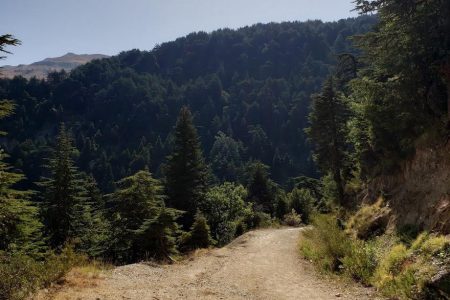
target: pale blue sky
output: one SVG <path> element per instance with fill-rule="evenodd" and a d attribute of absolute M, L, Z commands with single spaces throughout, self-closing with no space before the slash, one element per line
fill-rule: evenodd
<path fill-rule="evenodd" d="M 68 52 L 73 52 L 78 54 L 97 53 L 112 55 L 134 48 L 149 50 L 159 43 L 170 41 L 194 31 L 212 31 L 222 27 L 236 28 L 260 22 L 264 23 L 271 22 L 317 19 L 328 21 L 354 16 L 352 0 L 0 0 L 0 34 L 9 33 L 13 34 L 22 41 L 22 46 L 9 48 L 13 53 L 0 63 L 14 65 L 42 60 L 47 57 L 60 56 Z"/>

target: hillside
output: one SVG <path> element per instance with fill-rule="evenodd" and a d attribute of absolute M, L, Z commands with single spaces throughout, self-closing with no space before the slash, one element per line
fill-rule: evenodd
<path fill-rule="evenodd" d="M 80 154 L 78 160 L 81 169 L 94 176 L 103 190 L 112 191 L 113 182 L 147 166 L 159 176 L 162 164 L 171 147 L 171 131 L 181 106 L 188 105 L 193 113 L 207 160 L 210 164 L 214 175 L 220 181 L 245 180 L 245 164 L 256 159 L 268 165 L 275 182 L 287 185 L 289 178 L 301 175 L 317 176 L 304 131 L 306 126 L 311 94 L 319 90 L 324 79 L 332 68 L 339 53 L 355 52 L 347 38 L 352 35 L 367 32 L 376 21 L 376 17 L 361 17 L 329 23 L 319 21 L 261 24 L 234 30 L 225 29 L 210 33 L 198 32 L 158 46 L 151 51 L 132 50 L 110 58 L 91 62 L 74 70 L 68 77 L 61 77 L 54 73 L 48 82 L 17 79 L 0 81 L 0 98 L 13 99 L 18 106 L 15 115 L 3 125 L 9 135 L 4 144 L 16 165 L 24 170 L 29 180 L 36 181 L 41 174 L 40 167 L 46 146 L 52 144 L 57 123 L 64 122 L 72 131 Z"/>
<path fill-rule="evenodd" d="M 87 63 L 95 59 L 107 58 L 107 55 L 97 54 L 82 54 L 80 55 L 72 53 L 68 53 L 60 57 L 48 58 L 41 61 L 26 65 L 11 66 L 9 65 L 2 66 L 0 70 L 0 78 L 12 78 L 16 76 L 21 76 L 28 79 L 35 77 L 39 79 L 45 79 L 50 72 L 59 71 L 63 70 L 69 72 L 73 69 L 79 66 Z"/>
<path fill-rule="evenodd" d="M 112 57 L 93 60 L 68 72 L 50 72 L 45 79 L 17 77 L 0 79 L 0 278 L 0 299 L 26 299 L 36 291 L 60 282 L 59 287 L 42 292 L 50 298 L 151 298 L 324 299 L 339 297 L 358 299 L 377 297 L 369 287 L 389 299 L 450 299 L 450 0 L 353 0 L 360 17 L 330 22 L 315 21 L 257 24 L 234 30 L 222 29 L 211 32 L 195 32 L 147 51 L 129 50 Z M 356 281 L 370 289 L 355 288 L 341 293 L 339 283 L 334 286 L 315 277 L 306 262 L 314 264 L 319 272 Z M 12 34 L 0 35 L 0 53 L 10 54 L 4 47 L 21 45 Z"/>

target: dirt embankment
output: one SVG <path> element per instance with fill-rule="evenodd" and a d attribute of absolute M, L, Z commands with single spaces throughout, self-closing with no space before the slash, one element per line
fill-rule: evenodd
<path fill-rule="evenodd" d="M 450 234 L 450 142 L 446 144 L 441 143 L 432 147 L 422 147 L 417 149 L 414 157 L 404 163 L 400 170 L 394 174 L 380 177 L 372 181 L 368 186 L 365 197 L 365 202 L 372 202 L 376 200 L 381 193 L 383 193 L 392 211 L 391 220 L 391 224 L 399 228 L 403 226 L 410 225 L 416 226 L 421 230 L 437 231 L 443 234 Z"/>
<path fill-rule="evenodd" d="M 144 264 L 136 264 L 119 267 L 105 274 L 104 278 L 95 280 L 92 284 L 83 283 L 79 285 L 69 280 L 64 286 L 55 293 L 47 294 L 41 294 L 38 299 L 109 299 L 262 299 L 376 299 L 372 290 L 349 284 L 345 285 L 341 283 L 331 282 L 319 277 L 310 264 L 299 257 L 297 249 L 298 238 L 301 229 L 284 228 L 259 230 L 247 233 L 224 248 L 201 251 L 191 258 L 183 262 L 171 265 L 159 266 Z"/>

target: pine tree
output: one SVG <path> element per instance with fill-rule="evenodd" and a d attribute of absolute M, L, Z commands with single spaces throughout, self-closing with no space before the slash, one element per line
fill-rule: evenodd
<path fill-rule="evenodd" d="M 106 215 L 105 202 L 96 182 L 93 177 L 84 175 L 83 181 L 86 191 L 86 200 L 83 209 L 84 231 L 80 236 L 80 242 L 79 249 L 91 257 L 99 257 L 103 255 L 107 248 L 107 244 L 109 240 L 110 232 L 110 227 Z"/>
<path fill-rule="evenodd" d="M 189 232 L 183 234 L 181 244 L 182 249 L 186 251 L 202 248 L 208 248 L 209 246 L 214 244 L 214 240 L 211 237 L 211 233 L 210 228 L 205 217 L 198 211 L 195 216 L 194 222 L 191 227 Z"/>
<path fill-rule="evenodd" d="M 57 144 L 46 166 L 49 172 L 49 178 L 44 178 L 39 184 L 43 190 L 44 199 L 43 204 L 43 213 L 46 232 L 49 237 L 50 245 L 57 248 L 63 246 L 67 241 L 75 242 L 82 237 L 86 230 L 86 225 L 88 221 L 89 213 L 84 180 L 75 165 L 72 156 L 74 149 L 67 131 L 64 124 L 61 124 L 57 138 Z"/>
<path fill-rule="evenodd" d="M 166 176 L 166 188 L 170 205 L 177 209 L 187 212 L 181 219 L 181 223 L 185 229 L 189 228 L 192 223 L 199 204 L 203 199 L 207 188 L 208 174 L 207 167 L 204 160 L 198 135 L 193 123 L 191 113 L 187 107 L 183 107 L 180 112 L 175 128 L 175 139 L 172 153 L 168 158 L 168 163 L 165 174 Z"/>
<path fill-rule="evenodd" d="M 247 201 L 251 202 L 255 204 L 255 209 L 260 210 L 266 213 L 274 214 L 275 197 L 274 186 L 273 182 L 269 178 L 268 167 L 260 162 L 255 162 L 251 167 L 250 173 L 249 175 L 251 179 L 247 188 L 248 192 Z"/>
<path fill-rule="evenodd" d="M 157 235 L 153 226 L 162 226 L 163 234 L 167 230 L 176 230 L 176 224 L 171 224 L 170 219 L 176 220 L 174 212 L 164 208 L 164 199 L 163 188 L 159 180 L 153 178 L 151 174 L 147 171 L 140 171 L 133 175 L 125 178 L 118 182 L 118 188 L 114 193 L 109 195 L 108 206 L 110 206 L 109 215 L 111 221 L 112 231 L 111 251 L 114 258 L 120 261 L 133 261 L 142 257 L 143 253 L 157 251 L 151 247 L 151 241 L 142 241 L 143 236 Z M 170 243 L 169 235 L 166 243 Z M 168 215 L 161 216 L 161 212 Z"/>
<path fill-rule="evenodd" d="M 179 225 L 175 222 L 183 212 L 172 208 L 168 208 L 163 205 L 160 210 L 157 216 L 145 220 L 138 230 L 134 231 L 136 235 L 136 245 L 140 246 L 136 250 L 137 257 L 146 258 L 151 257 L 158 260 L 165 259 L 171 259 L 171 256 L 178 253 L 177 248 L 177 238 L 180 232 Z"/>
<path fill-rule="evenodd" d="M 0 148 L 0 251 L 20 251 L 32 255 L 38 255 L 44 248 L 43 241 L 41 233 L 42 227 L 38 217 L 38 208 L 30 201 L 31 191 L 25 190 L 18 190 L 14 188 L 16 184 L 24 179 L 24 175 L 13 170 L 4 160 L 7 156 Z M 11 114 L 13 110 L 13 103 L 6 101 L 0 101 L 0 119 L 5 117 Z"/>
<path fill-rule="evenodd" d="M 6 50 L 5 51 L 5 46 L 13 46 L 20 45 L 21 42 L 13 36 L 10 34 L 3 34 L 5 35 L 0 35 L 0 52 L 6 53 L 9 54 L 10 52 Z M 0 56 L 0 60 L 5 58 L 5 56 Z"/>
<path fill-rule="evenodd" d="M 313 146 L 314 159 L 321 170 L 324 174 L 331 173 L 337 186 L 337 202 L 343 205 L 344 191 L 344 181 L 342 175 L 345 166 L 346 150 L 346 124 L 348 117 L 348 110 L 342 98 L 336 92 L 333 83 L 333 78 L 330 77 L 325 83 L 320 94 L 313 95 L 311 110 L 309 117 L 310 127 L 305 130 Z"/>

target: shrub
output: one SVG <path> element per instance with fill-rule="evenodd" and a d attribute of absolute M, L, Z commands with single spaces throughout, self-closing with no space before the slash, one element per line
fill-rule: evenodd
<path fill-rule="evenodd" d="M 236 227 L 240 219 L 241 219 L 247 214 L 251 212 L 251 204 L 245 203 L 246 191 L 244 187 L 233 183 L 226 182 L 221 185 L 212 187 L 206 194 L 205 201 L 199 204 L 199 209 L 207 219 L 209 225 L 210 225 L 212 237 L 217 241 L 219 245 L 223 245 L 231 241 L 235 237 Z"/>
<path fill-rule="evenodd" d="M 270 215 L 261 211 L 257 210 L 247 210 L 243 218 L 238 222 L 242 222 L 246 230 L 262 227 L 268 227 L 272 225 L 272 220 Z"/>
<path fill-rule="evenodd" d="M 301 224 L 302 220 L 300 215 L 296 213 L 296 212 L 293 208 L 292 211 L 284 216 L 283 219 L 284 223 L 289 226 L 298 226 Z"/>
<path fill-rule="evenodd" d="M 309 259 L 316 263 L 321 270 L 330 272 L 337 271 L 341 269 L 343 259 L 348 255 L 352 248 L 352 240 L 345 232 L 340 229 L 337 223 L 337 219 L 331 215 L 317 215 L 311 219 L 314 227 L 303 232 L 300 244 L 300 249 L 305 258 Z"/>
<path fill-rule="evenodd" d="M 342 259 L 343 267 L 345 274 L 354 279 L 366 285 L 370 285 L 372 276 L 377 266 L 376 244 L 373 242 L 367 243 L 358 240 L 354 240 L 351 244 L 350 253 Z"/>
<path fill-rule="evenodd" d="M 431 235 L 427 233 L 421 233 L 415 240 L 409 249 L 403 244 L 397 244 L 383 257 L 375 273 L 373 280 L 373 284 L 383 292 L 386 296 L 404 299 L 408 299 L 415 297 L 429 298 L 427 286 L 432 279 L 439 271 L 439 266 L 447 264 L 450 257 L 450 241 L 443 236 Z"/>
<path fill-rule="evenodd" d="M 425 255 L 427 257 L 434 256 L 434 255 L 442 253 L 442 256 L 443 255 L 450 250 L 449 245 L 450 247 L 450 243 L 449 241 L 446 237 L 442 236 L 429 236 L 420 246 L 419 250 L 421 254 Z"/>
<path fill-rule="evenodd" d="M 314 211 L 314 199 L 311 194 L 309 190 L 295 188 L 288 194 L 288 198 L 290 203 L 290 208 L 295 210 L 299 214 L 302 216 L 302 219 L 305 224 L 309 224 L 310 218 Z"/>
<path fill-rule="evenodd" d="M 187 250 L 192 250 L 202 248 L 208 248 L 209 246 L 214 244 L 210 234 L 210 230 L 209 226 L 205 217 L 198 212 L 195 217 L 195 220 L 191 228 L 191 231 L 183 234 L 181 238 L 181 248 L 186 251 Z"/>
<path fill-rule="evenodd" d="M 269 227 L 272 225 L 272 221 L 271 217 L 268 213 L 260 212 L 262 211 L 258 211 L 253 213 L 253 228 L 265 227 Z"/>
<path fill-rule="evenodd" d="M 87 263 L 86 257 L 78 255 L 74 252 L 72 247 L 68 246 L 61 251 L 61 254 L 57 255 L 54 253 L 48 253 L 46 260 L 42 261 L 38 261 L 26 255 L 19 253 L 0 253 L 0 300 L 12 300 L 28 298 L 32 292 L 41 287 L 49 286 L 50 284 L 59 280 L 71 269 L 75 266 Z"/>
<path fill-rule="evenodd" d="M 398 299 L 435 299 L 436 295 L 448 292 L 449 285 L 445 283 L 446 277 L 440 278 L 441 282 L 436 283 L 435 279 L 437 274 L 445 274 L 450 261 L 450 238 L 426 233 L 419 234 L 416 239 L 410 242 L 410 248 L 402 242 L 402 237 L 387 234 L 368 241 L 360 240 L 353 235 L 349 235 L 340 229 L 334 216 L 330 215 L 318 215 L 313 218 L 313 228 L 303 232 L 300 242 L 300 250 L 304 257 L 314 262 L 322 271 L 342 273 L 367 285 L 374 285 L 387 297 Z"/>
<path fill-rule="evenodd" d="M 235 230 L 235 236 L 239 236 L 245 233 L 247 229 L 245 222 L 242 220 L 241 220 L 237 222 Z"/>
<path fill-rule="evenodd" d="M 0 255 L 0 300 L 7 300 L 24 299 L 38 287 L 40 274 L 40 265 L 31 258 L 21 254 L 4 254 L 6 253 Z"/>
<path fill-rule="evenodd" d="M 386 207 L 383 206 L 383 198 L 380 197 L 377 202 L 372 205 L 365 205 L 361 207 L 355 215 L 350 218 L 347 224 L 347 232 L 354 234 L 358 238 L 363 239 L 367 239 L 383 234 L 387 225 L 389 218 L 389 214 L 390 210 Z"/>
<path fill-rule="evenodd" d="M 275 211 L 275 215 L 278 219 L 282 220 L 286 213 L 288 213 L 288 206 L 289 206 L 286 198 L 284 194 L 282 195 L 278 195 L 276 205 Z"/>

